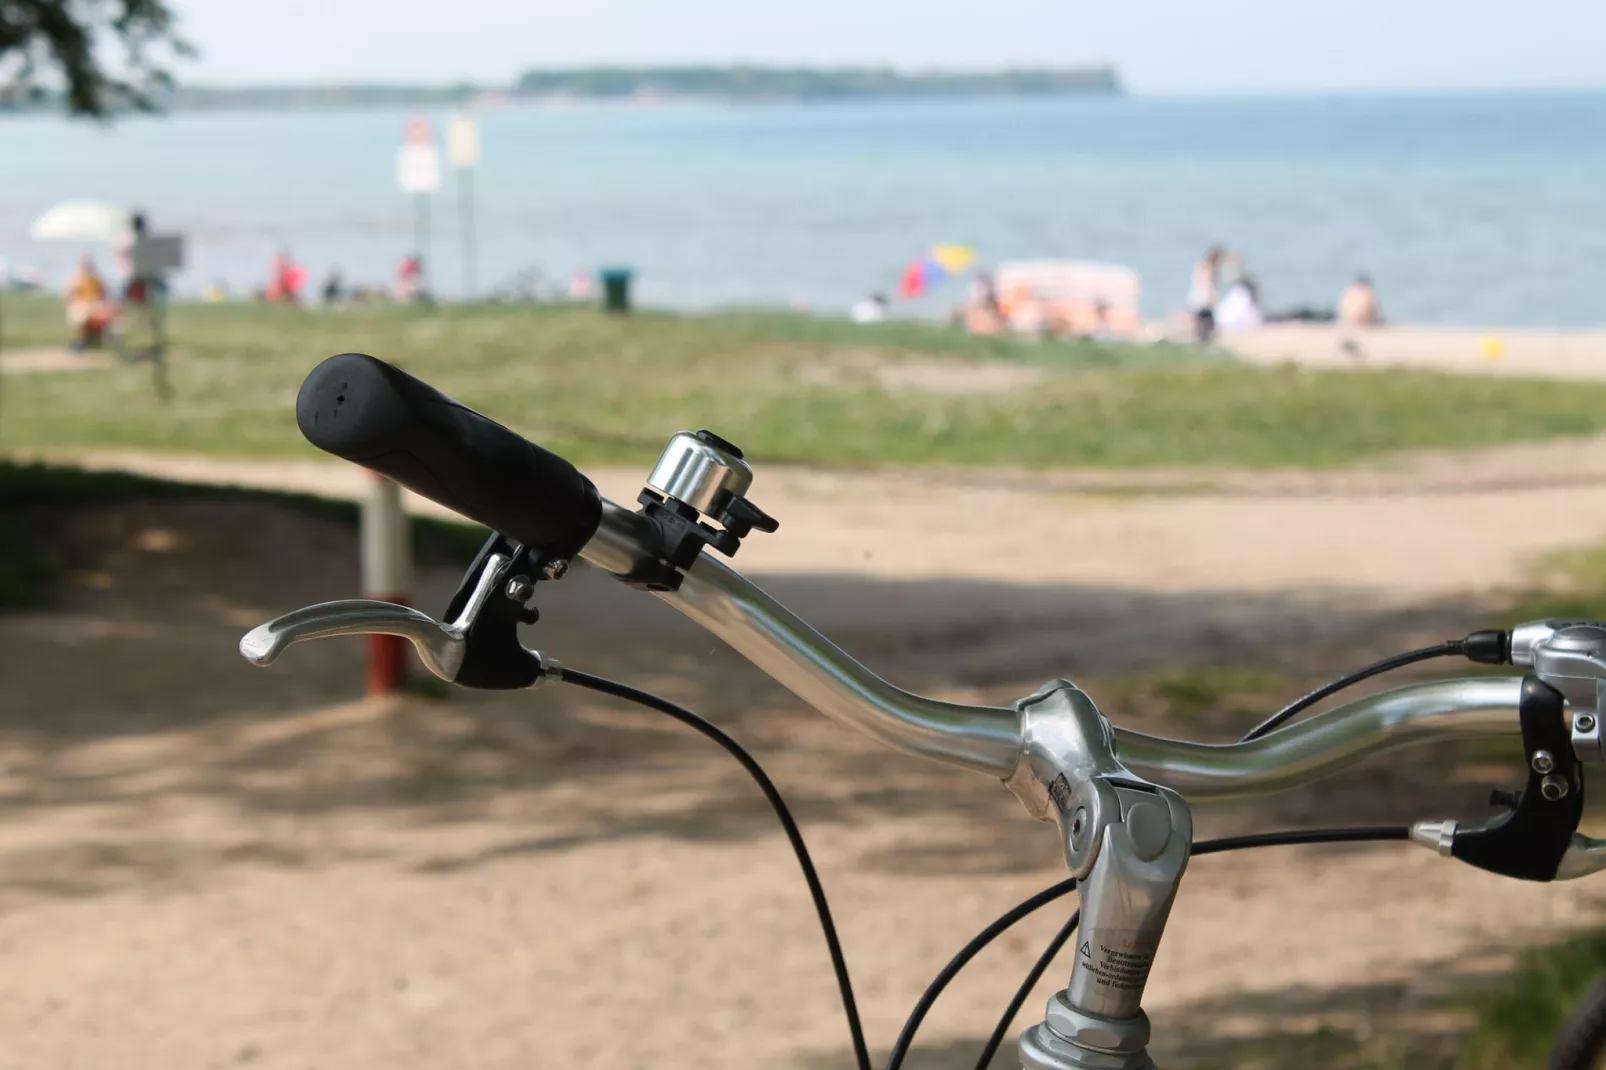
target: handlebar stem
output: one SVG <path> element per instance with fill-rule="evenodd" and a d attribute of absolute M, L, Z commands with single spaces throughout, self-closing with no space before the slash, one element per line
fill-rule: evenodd
<path fill-rule="evenodd" d="M 1134 1070 L 1153 1066 L 1146 1053 L 1149 1030 L 1140 1000 L 1191 850 L 1192 820 L 1188 804 L 1177 792 L 1142 781 L 1120 762 L 1110 724 L 1087 695 L 1068 681 L 1054 681 L 1019 705 L 1024 755 L 1008 784 L 1033 815 L 1057 822 L 1069 871 L 1080 882 L 1081 928 L 1068 986 L 1049 1000 L 1045 1021 L 1020 1037 L 1021 1064 L 1031 1070 L 1077 1070 L 1110 1067 Z"/>

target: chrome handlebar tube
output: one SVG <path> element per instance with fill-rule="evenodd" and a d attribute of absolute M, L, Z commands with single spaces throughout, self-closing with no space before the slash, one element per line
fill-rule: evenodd
<path fill-rule="evenodd" d="M 919 696 L 890 684 L 854 659 L 737 571 L 705 552 L 686 571 L 679 590 L 654 593 L 742 654 L 813 707 L 842 724 L 902 752 L 1008 780 L 1022 756 L 1021 713 L 1011 708 L 965 705 Z M 1114 750 L 1126 767 L 1146 780 L 1178 791 L 1193 801 L 1250 796 L 1283 790 L 1338 771 L 1367 757 L 1412 744 L 1517 733 L 1516 711 L 1519 683 L 1516 678 L 1481 678 L 1421 684 L 1365 698 L 1303 720 L 1248 744 L 1215 745 L 1172 740 L 1114 727 Z M 580 556 L 604 570 L 621 575 L 631 572 L 648 550 L 640 515 L 605 501 L 601 528 Z"/>

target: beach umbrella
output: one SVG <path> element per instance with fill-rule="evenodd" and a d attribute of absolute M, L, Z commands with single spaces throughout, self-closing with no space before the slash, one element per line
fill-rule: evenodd
<path fill-rule="evenodd" d="M 131 219 L 128 210 L 103 202 L 87 200 L 73 200 L 57 204 L 34 221 L 29 229 L 29 237 L 37 241 L 110 241 L 126 230 Z"/>
<path fill-rule="evenodd" d="M 956 244 L 945 243 L 932 246 L 926 253 L 910 262 L 904 272 L 900 285 L 900 293 L 907 298 L 918 297 L 934 283 L 961 273 L 976 259 L 976 251 L 970 247 Z"/>

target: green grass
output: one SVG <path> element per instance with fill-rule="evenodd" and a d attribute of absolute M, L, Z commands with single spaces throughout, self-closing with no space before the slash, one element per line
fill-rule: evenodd
<path fill-rule="evenodd" d="M 932 323 L 858 325 L 779 313 L 682 316 L 654 312 L 613 318 L 576 306 L 459 306 L 438 310 L 380 307 L 331 312 L 252 305 L 184 304 L 172 311 L 174 403 L 164 406 L 153 397 L 148 367 L 7 376 L 0 425 L 0 449 L 126 448 L 239 455 L 312 456 L 293 426 L 293 398 L 307 371 L 326 355 L 356 348 L 393 361 L 581 464 L 650 462 L 670 432 L 709 425 L 760 459 L 852 466 L 888 463 L 1056 466 L 1324 466 L 1411 447 L 1452 447 L 1580 434 L 1606 429 L 1606 384 L 1526 382 L 1391 371 L 1349 373 L 1249 368 L 1171 348 L 974 338 Z M 936 358 L 950 363 L 992 361 L 1043 368 L 1043 380 L 1000 393 L 885 389 L 875 367 Z M 8 336 L 31 342 L 60 340 L 60 318 L 55 303 L 7 298 Z"/>
<path fill-rule="evenodd" d="M 1606 972 L 1606 931 L 1575 935 L 1560 943 L 1527 952 L 1515 971 L 1496 989 L 1475 1003 L 1477 1019 L 1463 1052 L 1462 1065 L 1468 1070 L 1513 1070 L 1540 1068 L 1561 1024 L 1590 983 Z"/>
<path fill-rule="evenodd" d="M 1167 715 L 1183 719 L 1196 719 L 1215 712 L 1242 713 L 1254 707 L 1253 700 L 1263 699 L 1275 689 L 1286 686 L 1286 681 L 1272 673 L 1248 668 L 1216 666 L 1186 670 L 1178 670 L 1163 674 L 1152 683 L 1153 694 L 1163 703 Z"/>
<path fill-rule="evenodd" d="M 785 311 L 758 310 L 724 313 L 705 319 L 711 327 L 755 339 L 801 342 L 819 345 L 863 347 L 982 360 L 1003 360 L 1052 366 L 1083 367 L 1109 367 L 1216 360 L 1223 359 L 1174 345 L 1139 346 L 1083 340 L 1043 340 L 1001 335 L 975 335 L 940 323 L 917 320 L 894 320 L 871 324 L 858 324 L 839 318 L 802 315 Z"/>
<path fill-rule="evenodd" d="M 29 346 L 60 345 L 65 343 L 68 334 L 63 305 L 59 300 L 39 296 L 0 292 L 0 350 Z"/>
<path fill-rule="evenodd" d="M 31 608 L 45 603 L 60 568 L 51 553 L 48 528 L 51 515 L 75 508 L 147 499 L 194 499 L 267 502 L 355 527 L 359 516 L 358 505 L 308 495 L 168 481 L 115 472 L 93 472 L 53 465 L 0 462 L 0 585 L 0 610 Z M 484 528 L 427 517 L 414 517 L 411 522 L 415 552 L 425 559 L 460 561 L 466 564 L 487 536 Z"/>
<path fill-rule="evenodd" d="M 1572 617 L 1598 620 L 1606 619 L 1606 543 L 1551 554 L 1536 565 L 1534 585 L 1513 599 L 1509 612 L 1511 621 Z"/>

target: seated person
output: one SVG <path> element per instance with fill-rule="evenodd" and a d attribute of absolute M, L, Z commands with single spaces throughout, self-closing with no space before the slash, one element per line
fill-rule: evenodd
<path fill-rule="evenodd" d="M 79 268 L 68 281 L 65 293 L 67 320 L 74 332 L 69 347 L 74 351 L 99 348 L 103 331 L 110 318 L 110 310 L 107 305 L 105 284 L 96 271 L 92 257 L 86 255 L 81 259 Z"/>
<path fill-rule="evenodd" d="M 1375 290 L 1368 276 L 1361 273 L 1343 292 L 1339 300 L 1338 317 L 1340 323 L 1349 326 L 1376 326 L 1382 323 L 1383 319 Z"/>

